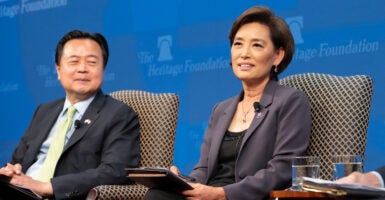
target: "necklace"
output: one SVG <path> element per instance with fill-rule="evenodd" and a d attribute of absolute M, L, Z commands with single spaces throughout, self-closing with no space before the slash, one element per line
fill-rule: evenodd
<path fill-rule="evenodd" d="M 242 107 L 243 116 L 242 117 L 242 122 L 245 123 L 246 123 L 247 119 L 246 119 L 249 112 L 251 111 L 252 107 L 252 105 L 245 113 L 244 108 L 244 104 L 243 106 L 244 100 L 241 105 Z"/>

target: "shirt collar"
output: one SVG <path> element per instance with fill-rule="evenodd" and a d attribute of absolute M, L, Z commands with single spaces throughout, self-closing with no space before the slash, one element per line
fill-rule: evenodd
<path fill-rule="evenodd" d="M 74 106 L 79 114 L 80 114 L 80 117 L 83 116 L 83 115 L 88 107 L 95 97 L 97 95 L 94 95 L 90 97 L 89 98 L 82 101 L 78 102 L 73 105 L 72 106 Z M 71 106 L 71 105 L 71 104 L 67 98 L 66 97 L 64 104 L 63 109 L 61 113 L 61 115 L 63 115 L 67 109 L 67 108 Z"/>

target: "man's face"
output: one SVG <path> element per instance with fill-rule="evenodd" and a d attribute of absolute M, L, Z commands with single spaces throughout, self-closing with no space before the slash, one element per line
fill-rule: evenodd
<path fill-rule="evenodd" d="M 66 92 L 67 97 L 71 102 L 72 104 L 86 99 L 96 93 L 100 89 L 103 79 L 104 72 L 102 51 L 98 43 L 90 39 L 71 39 L 64 46 L 60 64 L 56 66 L 56 69 L 58 74 L 58 78 Z"/>

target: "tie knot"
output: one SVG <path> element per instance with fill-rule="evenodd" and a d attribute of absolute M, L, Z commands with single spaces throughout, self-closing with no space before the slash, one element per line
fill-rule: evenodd
<path fill-rule="evenodd" d="M 74 115 L 76 111 L 76 108 L 73 106 L 71 106 L 67 108 L 67 118 L 72 118 Z"/>

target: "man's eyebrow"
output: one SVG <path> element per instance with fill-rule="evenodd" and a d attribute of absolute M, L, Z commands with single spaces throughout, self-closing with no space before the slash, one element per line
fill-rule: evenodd
<path fill-rule="evenodd" d="M 96 55 L 91 54 L 86 56 L 88 58 L 94 58 L 98 59 L 100 58 Z M 65 59 L 77 58 L 81 57 L 77 55 L 71 55 L 69 56 Z"/>
<path fill-rule="evenodd" d="M 66 58 L 66 59 L 79 58 L 79 56 L 75 55 L 71 55 L 67 57 Z"/>
<path fill-rule="evenodd" d="M 100 58 L 96 55 L 90 54 L 90 55 L 85 56 L 88 58 L 91 58 L 89 57 L 98 59 Z"/>

